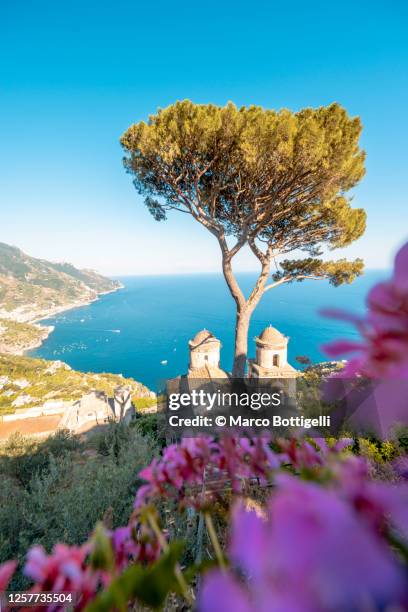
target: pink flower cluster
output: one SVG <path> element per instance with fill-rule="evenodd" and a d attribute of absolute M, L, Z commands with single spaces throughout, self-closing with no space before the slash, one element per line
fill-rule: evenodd
<path fill-rule="evenodd" d="M 25 575 L 33 580 L 34 584 L 31 591 L 35 593 L 42 592 L 60 592 L 64 591 L 74 593 L 78 598 L 76 605 L 77 610 L 82 610 L 95 595 L 99 586 L 106 581 L 100 572 L 96 572 L 86 563 L 90 550 L 90 544 L 79 546 L 70 546 L 60 543 L 55 545 L 51 554 L 47 555 L 42 546 L 35 546 L 28 551 L 24 571 Z M 49 611 L 60 609 L 61 605 L 48 606 Z"/>
<path fill-rule="evenodd" d="M 151 464 L 142 470 L 138 475 L 149 483 L 141 486 L 137 493 L 135 501 L 135 508 L 139 509 L 152 501 L 155 497 L 162 497 L 177 496 L 181 502 L 187 501 L 187 487 L 200 487 L 203 483 L 204 474 L 206 469 L 210 470 L 213 465 L 213 457 L 218 453 L 218 446 L 211 437 L 184 438 L 180 444 L 173 444 L 165 448 L 161 459 L 154 459 Z"/>
<path fill-rule="evenodd" d="M 402 542 L 408 542 L 408 486 L 404 481 L 397 484 L 391 484 L 373 480 L 369 478 L 367 462 L 355 456 L 350 456 L 346 461 L 336 463 L 333 472 L 333 478 L 332 483 L 341 497 L 358 512 L 377 534 L 383 534 L 391 528 L 396 538 Z"/>
<path fill-rule="evenodd" d="M 376 379 L 408 379 L 408 242 L 398 252 L 395 259 L 393 276 L 389 281 L 376 284 L 369 293 L 367 300 L 368 312 L 365 318 L 351 315 L 338 310 L 324 310 L 323 314 L 352 322 L 356 326 L 362 337 L 360 342 L 341 340 L 322 347 L 329 356 L 336 357 L 346 353 L 357 353 L 356 357 L 350 360 L 342 371 L 341 376 L 351 378 L 357 374 Z"/>
<path fill-rule="evenodd" d="M 240 493 L 248 480 L 256 482 L 263 486 L 272 482 L 274 473 L 284 466 L 289 467 L 295 471 L 329 469 L 332 462 L 337 460 L 343 451 L 353 443 L 352 439 L 346 438 L 336 441 L 330 445 L 323 438 L 315 439 L 311 442 L 303 439 L 274 439 L 273 444 L 275 450 L 271 450 L 271 437 L 244 437 L 223 436 L 218 440 L 208 437 L 185 439 L 179 444 L 175 444 L 165 448 L 162 457 L 154 460 L 150 465 L 138 474 L 148 482 L 137 491 L 134 508 L 138 511 L 159 498 L 175 499 L 182 506 L 189 506 L 201 510 L 205 509 L 216 497 L 230 486 L 234 493 Z"/>
<path fill-rule="evenodd" d="M 290 439 L 280 439 L 278 443 L 282 453 L 281 455 L 282 463 L 291 465 L 297 471 L 308 469 L 312 470 L 324 466 L 329 467 L 333 459 L 337 460 L 341 452 L 345 449 L 349 448 L 353 443 L 353 439 L 345 438 L 337 440 L 331 445 L 323 438 L 314 438 L 313 443 L 306 440 L 299 440 L 292 438 Z"/>
<path fill-rule="evenodd" d="M 388 514 L 401 538 L 408 536 L 406 512 L 408 488 L 371 483 L 367 480 L 364 463 L 357 460 L 340 464 L 338 477 L 331 486 L 325 487 L 282 473 L 276 477 L 276 489 L 270 500 L 264 516 L 238 502 L 233 510 L 229 554 L 234 569 L 227 572 L 213 570 L 205 577 L 199 603 L 200 612 L 282 612 L 325 612 L 343 610 L 383 609 L 393 605 L 398 609 L 408 609 L 408 586 L 404 568 L 399 557 L 390 548 L 385 538 Z"/>
<path fill-rule="evenodd" d="M 74 594 L 74 609 L 79 611 L 84 609 L 89 601 L 93 599 L 100 588 L 106 587 L 114 577 L 118 575 L 132 563 L 151 563 L 159 558 L 161 551 L 160 545 L 155 535 L 146 524 L 138 523 L 133 517 L 128 525 L 111 531 L 105 530 L 104 536 L 112 554 L 113 566 L 102 569 L 95 569 L 89 561 L 94 550 L 94 543 L 92 538 L 82 546 L 70 546 L 60 543 L 55 545 L 51 554 L 47 554 L 42 546 L 34 546 L 27 553 L 24 574 L 34 582 L 30 591 L 34 593 L 51 592 L 69 592 Z M 17 563 L 12 560 L 0 566 L 0 593 L 6 589 L 16 569 Z M 45 609 L 49 612 L 64 609 L 61 604 L 51 604 Z M 28 608 L 33 612 L 38 608 L 34 607 Z M 44 606 L 37 609 L 44 610 Z"/>
<path fill-rule="evenodd" d="M 140 520 L 140 509 L 158 497 L 172 497 L 185 504 L 201 508 L 205 507 L 212 498 L 229 483 L 234 491 L 240 492 L 244 480 L 254 478 L 262 484 L 267 484 L 278 467 L 289 464 L 295 469 L 318 467 L 328 462 L 331 455 L 336 456 L 350 441 L 338 442 L 330 448 L 323 439 L 312 444 L 305 441 L 287 440 L 274 441 L 278 452 L 271 451 L 270 438 L 245 438 L 225 437 L 217 441 L 208 437 L 184 439 L 180 444 L 167 447 L 160 461 L 156 459 L 139 474 L 149 482 L 139 489 L 136 500 L 136 511 L 132 516 L 128 525 L 111 531 L 105 530 L 104 534 L 110 544 L 113 560 L 113 568 L 94 569 L 89 561 L 94 549 L 94 542 L 92 538 L 83 546 L 68 546 L 64 544 L 57 544 L 49 555 L 41 546 L 35 546 L 28 551 L 24 574 L 33 580 L 32 592 L 71 591 L 77 596 L 76 610 L 82 610 L 100 588 L 107 586 L 114 576 L 118 575 L 131 563 L 151 563 L 158 559 L 161 553 L 161 548 L 156 536 L 146 522 Z M 0 566 L 0 591 L 5 589 L 16 568 L 16 563 L 12 561 Z M 203 494 L 204 482 L 209 488 L 209 497 Z M 48 611 L 59 609 L 49 605 Z"/>
<path fill-rule="evenodd" d="M 144 564 L 152 563 L 158 559 L 161 552 L 161 548 L 156 536 L 147 524 L 131 520 L 127 526 L 118 528 L 110 533 L 111 541 L 114 553 L 116 570 L 123 570 L 131 563 L 137 562 Z"/>
<path fill-rule="evenodd" d="M 213 498 L 219 488 L 229 484 L 234 492 L 239 492 L 245 479 L 257 479 L 263 486 L 270 481 L 273 471 L 285 464 L 291 464 L 296 468 L 322 465 L 330 453 L 337 453 L 350 443 L 349 439 L 339 443 L 331 448 L 322 440 L 318 440 L 316 446 L 305 441 L 289 440 L 274 441 L 281 451 L 275 452 L 270 447 L 271 438 L 266 437 L 240 438 L 229 436 L 223 436 L 217 441 L 210 437 L 201 437 L 185 439 L 178 445 L 174 444 L 164 449 L 162 457 L 155 460 L 138 474 L 148 482 L 138 490 L 134 508 L 139 509 L 150 503 L 156 498 L 175 498 L 183 505 L 189 505 L 199 509 L 205 507 Z"/>

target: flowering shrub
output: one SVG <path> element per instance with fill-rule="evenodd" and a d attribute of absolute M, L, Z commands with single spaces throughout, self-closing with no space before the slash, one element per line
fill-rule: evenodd
<path fill-rule="evenodd" d="M 139 488 L 135 502 L 135 508 L 138 509 L 160 497 L 176 498 L 182 506 L 191 506 L 199 510 L 207 505 L 216 493 L 216 482 L 229 483 L 234 491 L 239 491 L 244 480 L 252 477 L 257 478 L 263 483 L 267 482 L 273 470 L 281 465 L 283 461 L 287 460 L 287 456 L 272 452 L 269 446 L 270 438 L 238 438 L 224 435 L 217 443 L 212 437 L 202 437 L 183 439 L 180 444 L 174 444 L 165 448 L 161 460 L 156 459 L 146 468 L 139 475 L 149 483 Z M 203 484 L 209 482 L 213 485 L 203 490 Z"/>
<path fill-rule="evenodd" d="M 366 462 L 356 457 L 334 464 L 324 487 L 286 475 L 277 475 L 275 481 L 277 486 L 264 513 L 245 508 L 242 502 L 237 503 L 232 514 L 232 525 L 229 552 L 233 569 L 227 572 L 214 569 L 206 578 L 200 596 L 200 610 L 223 611 L 278 610 L 303 611 L 384 609 L 389 606 L 408 607 L 408 591 L 407 570 L 402 561 L 408 560 L 408 487 L 404 485 L 393 486 L 370 480 Z M 334 357 L 347 351 L 359 354 L 338 374 L 346 379 L 358 374 L 371 378 L 408 379 L 408 244 L 397 254 L 393 278 L 387 283 L 382 283 L 373 288 L 368 297 L 369 312 L 366 318 L 355 317 L 339 311 L 325 311 L 329 315 L 352 321 L 361 332 L 362 342 L 339 341 L 326 347 L 327 354 Z M 329 458 L 317 454 L 316 449 L 308 443 L 298 445 L 292 440 L 283 445 L 292 464 L 298 468 L 316 466 L 319 458 L 323 464 Z M 403 477 L 406 473 L 406 457 L 396 460 L 396 469 Z"/>
<path fill-rule="evenodd" d="M 265 441 L 228 439 L 217 441 L 207 438 L 186 441 L 165 451 L 162 460 L 153 462 L 142 474 L 149 479 L 143 494 L 143 501 L 151 504 L 160 495 L 173 498 L 180 492 L 180 505 L 189 503 L 209 513 L 208 503 L 197 503 L 184 493 L 187 484 L 203 486 L 206 469 L 221 470 L 240 483 L 253 474 L 269 480 L 273 476 L 273 491 L 265 508 L 248 509 L 240 496 L 233 509 L 229 554 L 232 570 L 212 570 L 205 576 L 198 603 L 201 610 L 251 610 L 255 609 L 311 611 L 349 609 L 363 610 L 366 603 L 380 607 L 386 604 L 408 605 L 406 576 L 402 561 L 404 555 L 408 557 L 408 484 L 394 485 L 371 481 L 367 461 L 342 452 L 351 440 L 343 440 L 330 445 L 321 440 L 311 442 L 282 440 L 277 443 L 277 452 L 271 451 Z M 168 593 L 167 586 L 158 599 L 144 593 L 150 580 L 154 580 L 152 593 L 157 596 L 166 575 L 168 589 L 177 590 L 178 553 L 171 550 L 163 533 L 157 533 L 157 522 L 148 506 L 142 504 L 138 494 L 135 511 L 128 525 L 111 531 L 99 526 L 90 540 L 80 547 L 57 544 L 49 556 L 38 545 L 29 550 L 24 572 L 34 581 L 32 592 L 71 591 L 77 596 L 76 610 L 109 610 L 118 605 L 118 595 L 127 601 L 136 598 L 150 605 L 161 604 Z M 9 562 L 0 567 L 0 588 L 5 589 L 15 569 L 15 562 Z M 181 574 L 187 598 L 192 596 Z M 293 474 L 303 474 L 309 480 L 303 480 Z M 166 471 L 167 452 L 171 460 Z"/>
<path fill-rule="evenodd" d="M 376 496 L 388 499 L 390 491 L 386 489 L 373 495 L 373 507 L 368 503 L 356 508 L 345 493 L 334 486 L 326 488 L 285 474 L 276 478 L 277 488 L 269 502 L 264 516 L 238 502 L 233 511 L 229 554 L 234 569 L 227 572 L 214 570 L 206 577 L 200 596 L 200 608 L 203 612 L 232 611 L 249 612 L 253 610 L 315 612 L 330 610 L 378 609 L 387 604 L 408 605 L 408 587 L 405 570 L 397 554 L 392 552 L 383 535 L 377 528 L 377 521 L 384 521 L 384 509 Z M 396 515 L 406 513 L 407 491 L 394 497 Z M 360 484 L 364 486 L 364 479 L 359 479 Z"/>
<path fill-rule="evenodd" d="M 276 450 L 271 450 L 269 438 L 237 438 L 226 436 L 217 441 L 209 437 L 184 440 L 178 445 L 171 445 L 165 449 L 160 460 L 156 459 L 139 474 L 148 482 L 138 490 L 135 502 L 135 508 L 128 525 L 110 531 L 99 525 L 88 542 L 79 547 L 57 544 L 48 556 L 41 546 L 35 546 L 28 552 L 24 572 L 34 583 L 32 592 L 71 591 L 77 596 L 76 610 L 82 610 L 103 589 L 108 590 L 111 585 L 115 589 L 122 573 L 135 564 L 145 567 L 153 566 L 160 561 L 163 552 L 168 552 L 168 542 L 160 529 L 152 505 L 162 499 L 177 500 L 181 508 L 188 506 L 204 511 L 208 514 L 211 501 L 224 492 L 226 488 L 238 495 L 249 478 L 263 485 L 269 484 L 274 474 L 284 466 L 289 467 L 296 472 L 303 470 L 327 470 L 332 461 L 339 457 L 351 440 L 343 440 L 330 445 L 323 440 L 308 442 L 304 440 L 278 440 L 274 442 Z M 15 570 L 15 563 L 11 562 L 2 567 L 0 577 L 4 574 L 4 586 Z M 172 573 L 176 568 L 177 559 L 173 558 Z"/>
<path fill-rule="evenodd" d="M 408 609 L 408 469 L 406 456 L 393 457 L 394 483 L 372 480 L 368 460 L 350 454 L 351 439 L 333 440 L 276 439 L 226 436 L 218 440 L 208 437 L 188 439 L 164 449 L 162 456 L 139 473 L 146 483 L 139 488 L 129 524 L 111 531 L 99 524 L 89 541 L 81 546 L 55 545 L 50 555 L 39 545 L 28 551 L 24 572 L 33 581 L 32 592 L 71 590 L 76 595 L 75 610 L 94 612 L 125 609 L 134 600 L 151 607 L 163 606 L 169 593 L 176 593 L 190 609 L 197 604 L 200 612 L 251 612 L 324 612 Z M 362 336 L 360 343 L 341 341 L 327 347 L 330 355 L 335 356 L 345 351 L 358 353 L 339 375 L 347 377 L 359 374 L 369 378 L 408 379 L 408 248 L 407 244 L 397 255 L 392 280 L 375 286 L 368 296 L 369 315 L 362 319 L 337 312 L 331 314 L 355 322 Z M 193 587 L 188 584 L 195 572 L 183 572 L 180 564 L 182 545 L 171 541 L 161 528 L 157 508 L 164 499 L 179 508 L 202 513 L 213 548 L 213 567 L 203 577 L 196 601 Z M 222 550 L 211 514 L 215 505 L 227 491 L 232 508 L 227 551 Z M 271 489 L 266 504 L 246 498 L 249 481 Z M 0 566 L 0 591 L 6 590 L 17 567 L 13 560 Z M 59 610 L 58 606 L 48 606 L 49 611 Z"/>

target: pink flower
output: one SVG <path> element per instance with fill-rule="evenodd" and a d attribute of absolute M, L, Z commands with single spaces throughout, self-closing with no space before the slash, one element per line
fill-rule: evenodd
<path fill-rule="evenodd" d="M 249 595 L 233 577 L 229 574 L 223 574 L 216 570 L 211 570 L 205 577 L 200 593 L 200 604 L 199 609 L 203 611 L 220 612 L 254 612 L 255 608 L 252 605 Z"/>
<path fill-rule="evenodd" d="M 252 446 L 251 441 L 247 441 L 231 436 L 224 436 L 220 439 L 218 455 L 214 458 L 216 467 L 219 471 L 221 477 L 226 483 L 230 480 L 232 488 L 235 492 L 239 492 L 241 488 L 242 479 L 248 478 L 254 474 L 251 471 L 249 463 L 245 458 L 251 456 Z"/>
<path fill-rule="evenodd" d="M 6 590 L 9 583 L 14 573 L 17 566 L 17 562 L 12 560 L 13 561 L 8 561 L 0 565 L 0 594 Z"/>
<path fill-rule="evenodd" d="M 176 499 L 183 505 L 189 505 L 199 509 L 210 502 L 223 486 L 229 483 L 235 492 L 240 492 L 244 479 L 257 478 L 264 484 L 269 480 L 273 471 L 281 465 L 283 457 L 270 450 L 270 439 L 266 437 L 242 438 L 224 436 L 217 442 L 210 437 L 184 438 L 180 444 L 167 447 L 163 452 L 161 459 L 154 459 L 152 463 L 138 474 L 148 482 L 140 488 L 135 498 L 135 508 L 139 509 L 159 496 Z"/>
<path fill-rule="evenodd" d="M 124 527 L 119 527 L 110 534 L 115 558 L 115 567 L 120 571 L 124 569 L 131 563 L 137 562 L 142 563 L 152 563 L 158 559 L 161 552 L 161 548 L 156 536 L 153 532 L 145 523 L 141 524 L 130 524 Z"/>
<path fill-rule="evenodd" d="M 100 573 L 94 571 L 84 563 L 90 551 L 89 545 L 77 546 L 70 546 L 60 543 L 55 545 L 50 555 L 47 554 L 42 546 L 34 546 L 29 550 L 24 570 L 25 575 L 34 581 L 33 592 L 54 592 L 63 591 L 72 592 L 79 598 L 75 610 L 82 610 L 88 601 L 92 599 L 102 581 Z M 47 610 L 59 609 L 58 606 L 49 606 Z"/>
<path fill-rule="evenodd" d="M 245 577 L 245 584 L 235 578 L 231 571 L 225 575 L 215 570 L 205 578 L 199 601 L 199 607 L 202 612 L 217 610 L 217 597 L 222 603 L 222 612 L 256 610 L 260 612 L 317 612 L 335 610 L 364 610 L 368 601 L 373 609 L 386 604 L 401 604 L 407 595 L 404 575 L 397 557 L 393 555 L 384 541 L 337 492 L 284 474 L 277 477 L 277 491 L 271 498 L 266 519 L 261 518 L 256 512 L 246 510 L 241 503 L 237 504 L 233 513 L 231 541 L 229 550 L 232 563 Z"/>
<path fill-rule="evenodd" d="M 377 284 L 370 292 L 367 299 L 368 313 L 364 320 L 354 317 L 348 317 L 356 326 L 362 337 L 361 342 L 339 341 L 326 345 L 322 347 L 329 356 L 336 357 L 345 353 L 357 353 L 357 356 L 347 363 L 346 367 L 341 371 L 340 376 L 345 378 L 360 374 L 369 378 L 388 379 L 408 379 L 408 242 L 400 250 L 396 255 L 393 276 L 390 281 Z M 337 311 L 323 311 L 324 314 L 345 320 L 345 314 Z"/>
<path fill-rule="evenodd" d="M 260 479 L 261 484 L 266 484 L 270 478 L 272 471 L 280 467 L 282 462 L 282 457 L 270 449 L 270 438 L 263 436 L 261 437 L 254 437 L 253 439 L 245 438 L 240 438 L 239 443 L 240 444 L 243 461 L 248 467 L 247 473 L 251 476 L 256 477 Z M 242 477 L 245 476 L 243 472 Z"/>
<path fill-rule="evenodd" d="M 177 498 L 183 503 L 186 499 L 187 488 L 202 485 L 206 468 L 211 464 L 211 455 L 213 450 L 217 448 L 210 438 L 203 437 L 195 439 L 183 439 L 179 445 L 175 444 L 166 447 L 160 460 L 154 459 L 150 465 L 139 473 L 140 477 L 146 480 L 147 484 L 142 486 L 136 495 L 135 506 L 137 510 L 157 497 L 172 497 Z"/>
<path fill-rule="evenodd" d="M 324 460 L 324 456 L 318 452 L 317 448 L 315 447 L 309 442 L 305 440 L 299 441 L 293 438 L 291 439 L 279 439 L 279 445 L 282 450 L 284 459 L 287 464 L 291 464 L 295 469 L 308 468 L 313 468 L 317 466 L 321 466 Z"/>
<path fill-rule="evenodd" d="M 307 440 L 291 438 L 293 439 L 280 439 L 277 441 L 282 452 L 280 459 L 281 463 L 289 464 L 298 471 L 304 469 L 315 470 L 324 467 L 329 467 L 331 460 L 337 460 L 342 451 L 353 445 L 353 440 L 349 438 L 340 439 L 330 445 L 322 438 L 317 438 L 313 439 L 313 444 Z"/>
<path fill-rule="evenodd" d="M 353 456 L 345 462 L 337 464 L 335 471 L 335 478 L 332 486 L 337 486 L 339 493 L 361 516 L 377 533 L 382 531 L 392 529 L 398 537 L 408 543 L 408 486 L 405 482 L 396 484 L 370 480 L 368 476 L 368 464 L 360 458 Z"/>
<path fill-rule="evenodd" d="M 408 480 L 408 458 L 407 456 L 403 456 L 398 458 L 393 462 L 395 472 L 402 478 L 406 480 Z"/>
<path fill-rule="evenodd" d="M 274 472 L 284 464 L 290 464 L 296 469 L 322 467 L 330 457 L 336 457 L 343 449 L 351 444 L 352 440 L 347 439 L 341 440 L 331 446 L 322 439 L 316 439 L 313 444 L 303 440 L 292 439 L 275 441 L 280 447 L 280 453 L 270 448 L 271 438 L 264 435 L 260 437 L 238 437 L 224 435 L 217 442 L 210 438 L 201 438 L 185 439 L 178 445 L 172 445 L 166 448 L 161 459 L 154 459 L 152 463 L 138 474 L 148 482 L 138 490 L 135 501 L 135 509 L 139 510 L 159 497 L 177 499 L 182 506 L 190 506 L 201 509 L 208 504 L 230 486 L 235 493 L 240 493 L 245 482 L 249 479 L 258 479 L 261 485 L 266 485 L 272 480 Z"/>

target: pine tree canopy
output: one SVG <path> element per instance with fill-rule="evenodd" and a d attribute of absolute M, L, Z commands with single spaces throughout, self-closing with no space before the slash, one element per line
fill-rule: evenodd
<path fill-rule="evenodd" d="M 307 108 L 298 112 L 267 110 L 256 106 L 237 108 L 232 102 L 224 106 L 194 104 L 188 100 L 176 103 L 150 117 L 147 123 L 142 121 L 131 126 L 120 139 L 126 153 L 124 165 L 133 176 L 136 190 L 144 196 L 146 205 L 157 220 L 164 220 L 168 210 L 176 209 L 190 214 L 218 237 L 235 236 L 240 247 L 247 242 L 255 252 L 264 243 L 277 255 L 299 249 L 315 257 L 324 243 L 330 248 L 345 247 L 364 233 L 366 216 L 363 209 L 352 208 L 346 193 L 363 177 L 365 153 L 359 148 L 360 118 L 350 118 L 345 110 L 337 103 L 315 109 Z"/>

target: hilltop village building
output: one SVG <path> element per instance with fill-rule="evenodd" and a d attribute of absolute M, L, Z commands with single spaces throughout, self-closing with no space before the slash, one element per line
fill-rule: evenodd
<path fill-rule="evenodd" d="M 287 356 L 288 338 L 270 325 L 256 339 L 256 357 L 249 361 L 248 373 L 244 380 L 235 379 L 220 367 L 221 342 L 209 331 L 204 329 L 197 333 L 189 342 L 189 366 L 186 374 L 167 381 L 166 389 L 169 411 L 182 411 L 170 414 L 174 422 L 169 421 L 170 426 L 175 425 L 179 419 L 186 422 L 187 427 L 193 427 L 192 420 L 199 419 L 194 425 L 214 426 L 208 420 L 211 409 L 220 410 L 222 415 L 246 406 L 252 406 L 252 401 L 259 402 L 259 396 L 264 393 L 274 400 L 282 409 L 295 408 L 296 390 L 296 378 L 300 373 L 288 363 Z M 168 441 L 179 439 L 181 434 L 176 429 L 171 431 Z M 185 429 L 182 435 L 188 435 L 189 430 Z M 258 410 L 262 405 L 258 405 L 254 410 Z M 242 400 L 248 402 L 241 405 Z M 190 435 L 194 434 L 193 428 Z"/>
<path fill-rule="evenodd" d="M 255 339 L 256 347 L 256 359 L 249 359 L 248 378 L 270 378 L 290 379 L 298 377 L 298 371 L 289 364 L 287 358 L 287 350 L 289 338 L 285 336 L 275 328 L 270 325 L 262 331 L 262 333 Z"/>
<path fill-rule="evenodd" d="M 289 364 L 287 354 L 289 338 L 270 325 L 264 329 L 260 335 L 255 339 L 256 347 L 256 358 L 248 360 L 248 378 L 255 379 L 295 379 L 299 374 L 298 370 Z M 220 368 L 220 357 L 221 343 L 209 330 L 203 329 L 189 342 L 190 356 L 187 378 L 210 378 L 214 379 L 228 377 L 227 373 Z"/>
<path fill-rule="evenodd" d="M 200 379 L 212 378 L 214 379 L 227 377 L 227 373 L 220 368 L 220 355 L 221 343 L 212 333 L 205 329 L 197 333 L 193 339 L 189 341 L 190 356 L 189 367 L 187 377 Z"/>
<path fill-rule="evenodd" d="M 120 385 L 115 389 L 113 397 L 108 397 L 104 392 L 92 391 L 73 402 L 47 400 L 43 405 L 3 416 L 0 420 L 1 427 L 10 433 L 21 431 L 28 435 L 48 435 L 58 429 L 66 429 L 75 434 L 84 433 L 93 428 L 114 421 L 129 424 L 136 414 L 135 408 L 132 401 L 130 388 L 124 385 Z"/>
<path fill-rule="evenodd" d="M 85 395 L 75 402 L 66 410 L 62 419 L 59 425 L 60 428 L 65 428 L 73 432 L 79 432 L 94 426 L 104 424 L 110 421 L 129 423 L 135 414 L 135 410 L 132 404 L 130 390 L 128 387 L 118 387 L 115 390 L 114 398 L 110 398 L 103 392 L 93 391 Z"/>

